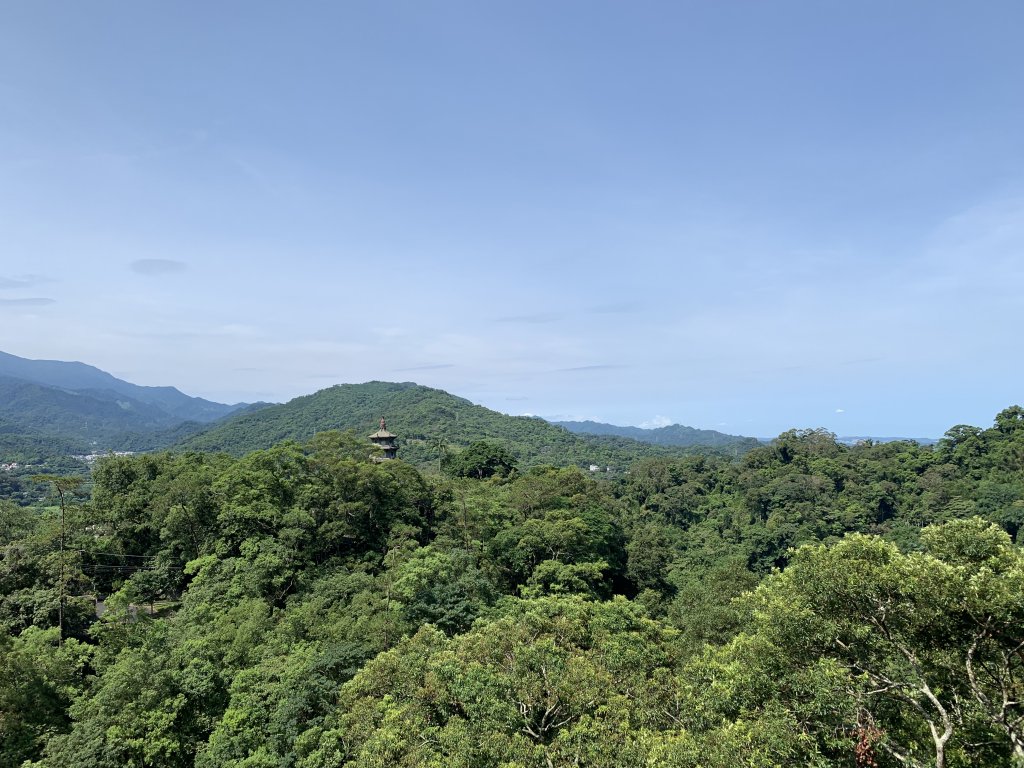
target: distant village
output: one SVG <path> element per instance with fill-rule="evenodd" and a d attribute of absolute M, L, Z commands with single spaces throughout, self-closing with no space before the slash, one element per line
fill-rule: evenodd
<path fill-rule="evenodd" d="M 113 456 L 132 456 L 137 452 L 129 451 L 107 451 L 100 453 L 95 453 L 72 455 L 70 458 L 83 462 L 91 466 L 97 460 L 104 457 Z M 33 465 L 15 461 L 6 462 L 0 461 L 0 472 L 15 472 L 19 470 L 23 470 Z"/>
<path fill-rule="evenodd" d="M 91 465 L 98 459 L 110 456 L 130 456 L 135 455 L 136 452 L 132 451 L 108 451 L 101 453 L 93 453 L 81 455 L 73 455 L 71 458 L 81 461 Z"/>

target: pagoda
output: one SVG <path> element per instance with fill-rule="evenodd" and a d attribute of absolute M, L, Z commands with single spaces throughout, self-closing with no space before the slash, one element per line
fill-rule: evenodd
<path fill-rule="evenodd" d="M 377 459 L 382 460 L 390 460 L 396 458 L 397 446 L 397 436 L 387 430 L 384 417 L 382 416 L 379 423 L 379 429 L 368 437 L 382 451 L 382 455 Z"/>

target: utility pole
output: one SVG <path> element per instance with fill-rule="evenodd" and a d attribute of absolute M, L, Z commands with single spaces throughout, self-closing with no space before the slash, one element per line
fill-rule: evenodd
<path fill-rule="evenodd" d="M 59 618 L 59 627 L 58 646 L 62 648 L 63 642 L 63 628 L 64 612 L 65 590 L 65 542 L 66 520 L 66 508 L 64 491 L 60 483 L 55 481 L 54 484 L 60 499 L 61 515 L 60 546 L 60 559 L 59 604 L 58 608 Z"/>
<path fill-rule="evenodd" d="M 77 477 L 66 477 L 51 475 L 39 475 L 32 478 L 35 482 L 47 482 L 51 483 L 59 498 L 61 517 L 59 544 L 59 588 L 58 621 L 59 630 L 58 641 L 59 648 L 63 645 L 64 612 L 66 593 L 65 576 L 66 572 L 65 555 L 66 533 L 66 495 L 80 486 L 83 478 Z"/>

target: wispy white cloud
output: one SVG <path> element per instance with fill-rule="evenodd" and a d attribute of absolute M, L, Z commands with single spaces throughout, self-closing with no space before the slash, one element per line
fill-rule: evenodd
<path fill-rule="evenodd" d="M 668 417 L 661 415 L 657 415 L 645 421 L 644 421 L 637 425 L 641 428 L 648 429 L 654 429 L 669 426 L 673 424 L 673 420 Z"/>
<path fill-rule="evenodd" d="M 125 123 L 126 135 L 133 137 L 129 141 L 123 142 L 122 146 L 107 150 L 85 153 L 78 158 L 80 162 L 96 165 L 108 164 L 118 166 L 125 166 L 147 161 L 183 155 L 192 152 L 207 142 L 210 133 L 203 129 L 197 129 L 186 132 L 184 141 L 169 142 L 155 146 Z M 125 146 L 131 142 L 132 147 Z"/>
<path fill-rule="evenodd" d="M 373 334 L 383 339 L 398 339 L 410 335 L 407 329 L 400 327 L 378 327 L 372 329 Z"/>
<path fill-rule="evenodd" d="M 939 225 L 931 235 L 920 258 L 912 264 L 914 275 L 911 283 L 918 292 L 938 297 L 945 293 L 960 296 L 994 295 L 1011 293 L 1016 296 L 1024 283 L 1024 198 L 1009 198 L 976 206 L 950 217 Z"/>

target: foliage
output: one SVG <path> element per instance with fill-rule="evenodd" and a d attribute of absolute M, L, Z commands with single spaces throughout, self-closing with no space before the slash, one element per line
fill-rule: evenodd
<path fill-rule="evenodd" d="M 69 726 L 69 708 L 74 698 L 85 689 L 85 673 L 92 652 L 89 646 L 74 640 L 60 644 L 57 630 L 30 627 L 16 637 L 0 635 L 0 764 L 14 766 L 37 755 L 50 737 Z"/>
<path fill-rule="evenodd" d="M 45 768 L 61 766 L 505 766 L 779 766 L 1009 765 L 1022 758 L 1024 561 L 1017 543 L 1024 498 L 1024 411 L 1011 407 L 988 429 L 956 427 L 934 448 L 907 442 L 842 446 L 824 430 L 793 430 L 735 460 L 702 455 L 646 457 L 609 481 L 577 467 L 539 466 L 519 455 L 519 471 L 487 473 L 512 465 L 501 441 L 470 449 L 453 439 L 450 456 L 482 470 L 425 475 L 404 461 L 374 461 L 364 436 L 321 430 L 305 443 L 285 441 L 240 457 L 191 451 L 107 457 L 77 496 L 71 478 L 51 477 L 45 487 L 22 477 L 4 487 L 0 516 L 0 763 Z M 63 506 L 44 487 L 64 491 Z"/>
<path fill-rule="evenodd" d="M 1024 643 L 1024 555 L 999 528 L 975 518 L 927 528 L 923 536 L 926 551 L 903 554 L 891 543 L 856 534 L 831 547 L 818 545 L 801 548 L 784 572 L 770 577 L 752 597 L 755 636 L 783 656 L 790 670 L 828 660 L 847 673 L 842 688 L 852 712 L 817 712 L 809 724 L 820 734 L 868 728 L 878 736 L 872 747 L 907 765 L 1004 765 L 1024 755 L 1024 662 L 1019 655 Z M 778 700 L 780 689 L 768 694 Z"/>
<path fill-rule="evenodd" d="M 340 693 L 338 707 L 322 728 L 301 739 L 299 765 L 306 767 L 401 765 L 635 765 L 643 762 L 645 729 L 662 720 L 661 682 L 677 663 L 669 632 L 646 618 L 626 601 L 594 603 L 573 599 L 545 599 L 510 604 L 501 619 L 479 624 L 466 634 L 452 640 L 428 627 L 368 664 Z"/>
<path fill-rule="evenodd" d="M 495 477 L 507 477 L 516 470 L 516 458 L 499 444 L 487 441 L 476 441 L 458 453 L 446 455 L 442 463 L 443 470 L 454 477 L 473 477 L 480 479 Z"/>

